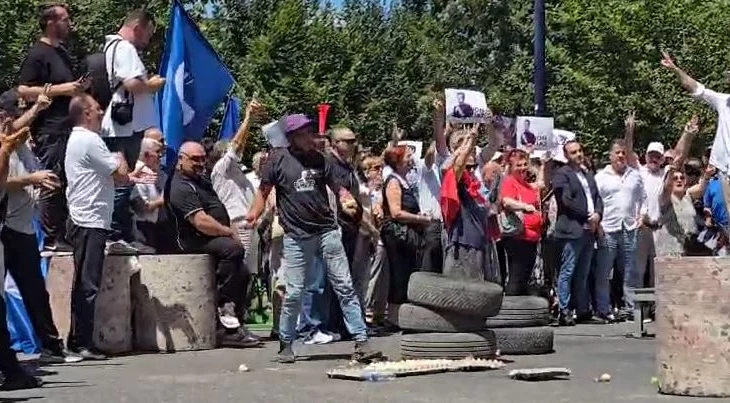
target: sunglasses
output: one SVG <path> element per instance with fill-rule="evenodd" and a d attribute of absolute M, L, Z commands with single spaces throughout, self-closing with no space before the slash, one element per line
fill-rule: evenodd
<path fill-rule="evenodd" d="M 685 176 L 683 175 L 675 175 L 673 178 L 674 181 L 683 181 L 685 180 Z"/>
<path fill-rule="evenodd" d="M 466 169 L 471 170 L 475 170 L 478 166 L 478 164 L 468 164 L 467 166 L 466 164 Z"/>
<path fill-rule="evenodd" d="M 355 139 L 339 139 L 336 141 L 340 142 L 344 142 L 349 144 L 353 144 L 357 142 L 357 140 Z"/>

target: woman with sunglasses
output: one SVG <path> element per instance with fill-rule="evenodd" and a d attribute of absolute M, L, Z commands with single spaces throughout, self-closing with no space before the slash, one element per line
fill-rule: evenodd
<path fill-rule="evenodd" d="M 686 174 L 682 171 L 673 166 L 668 171 L 665 177 L 664 188 L 660 198 L 660 208 L 659 229 L 655 231 L 655 237 L 656 257 L 664 257 L 679 256 L 685 254 L 687 246 L 693 235 L 699 232 L 696 219 L 697 214 L 692 200 L 702 199 L 708 183 L 714 171 L 711 167 L 706 168 L 698 183 L 688 188 Z"/>
<path fill-rule="evenodd" d="M 506 295 L 528 295 L 528 284 L 535 262 L 538 244 L 541 240 L 542 228 L 542 214 L 540 210 L 540 196 L 538 186 L 527 179 L 530 175 L 528 155 L 524 150 L 515 149 L 508 154 L 509 173 L 504 180 L 501 190 L 502 207 L 506 212 L 518 214 L 521 219 L 524 229 L 521 234 L 504 238 L 504 243 L 507 254 L 508 264 L 508 282 L 505 288 Z"/>

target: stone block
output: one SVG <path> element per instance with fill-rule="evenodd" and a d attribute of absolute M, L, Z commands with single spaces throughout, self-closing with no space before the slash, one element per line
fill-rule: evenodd
<path fill-rule="evenodd" d="M 214 349 L 216 341 L 216 294 L 213 261 L 208 255 L 149 255 L 139 257 L 141 269 L 132 281 L 134 311 L 135 349 L 143 351 L 163 351 L 167 352 L 191 350 Z"/>
<path fill-rule="evenodd" d="M 655 282 L 657 351 L 656 361 L 660 393 L 676 395 L 718 397 L 730 397 L 730 321 L 730 258 L 696 257 L 680 257 L 676 258 L 659 258 L 655 259 L 656 275 Z"/>
<path fill-rule="evenodd" d="M 131 352 L 133 347 L 131 292 L 130 279 L 133 274 L 138 271 L 138 258 L 134 256 L 125 256 L 111 255 L 106 257 L 103 270 L 102 281 L 97 298 L 96 305 L 94 333 L 94 341 L 98 349 L 110 354 L 118 354 Z M 49 293 L 53 317 L 56 325 L 62 338 L 67 339 L 69 333 L 71 320 L 71 295 L 74 278 L 74 270 L 73 257 L 57 255 L 50 258 L 48 275 L 46 281 L 47 289 Z"/>

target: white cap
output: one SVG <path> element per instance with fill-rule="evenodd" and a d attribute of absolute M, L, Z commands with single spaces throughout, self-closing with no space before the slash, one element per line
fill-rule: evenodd
<path fill-rule="evenodd" d="M 664 155 L 665 150 L 663 145 L 659 142 L 651 142 L 648 146 L 646 152 L 647 154 L 651 152 L 657 152 L 663 155 Z"/>
<path fill-rule="evenodd" d="M 490 160 L 490 162 L 494 162 L 496 161 L 503 156 L 503 153 L 497 150 Z"/>

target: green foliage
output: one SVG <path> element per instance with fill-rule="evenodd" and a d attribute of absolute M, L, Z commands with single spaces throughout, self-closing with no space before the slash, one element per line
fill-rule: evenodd
<path fill-rule="evenodd" d="M 246 100 L 258 95 L 274 116 L 290 112 L 316 113 L 316 105 L 324 101 L 333 104 L 333 124 L 352 126 L 368 145 L 384 146 L 394 122 L 406 130 L 408 138 L 431 138 L 431 100 L 446 87 L 483 89 L 494 112 L 510 115 L 530 114 L 533 109 L 532 0 L 405 0 L 387 7 L 377 0 L 346 0 L 340 8 L 313 0 L 198 0 L 185 2 L 206 35 L 233 72 L 238 82 L 237 93 Z M 660 49 L 666 47 L 689 73 L 722 92 L 730 42 L 723 25 L 730 15 L 730 3 L 689 0 L 602 1 L 563 0 L 548 2 L 548 110 L 556 119 L 556 127 L 577 131 L 582 141 L 595 152 L 602 153 L 612 138 L 621 135 L 625 113 L 636 108 L 640 119 L 638 146 L 644 146 L 651 140 L 661 140 L 668 146 L 676 140 L 685 121 L 695 112 L 700 112 L 705 123 L 701 144 L 710 140 L 714 132 L 714 113 L 682 93 L 674 77 L 659 67 Z M 144 5 L 155 12 L 159 22 L 158 36 L 144 56 L 153 68 L 160 59 L 171 1 L 167 0 L 69 0 L 76 30 L 69 46 L 77 60 L 100 47 L 104 35 L 115 32 L 127 10 Z M 0 0 L 0 87 L 13 86 L 24 53 L 37 36 L 36 0 Z M 213 4 L 213 15 L 207 15 L 206 4 Z"/>

